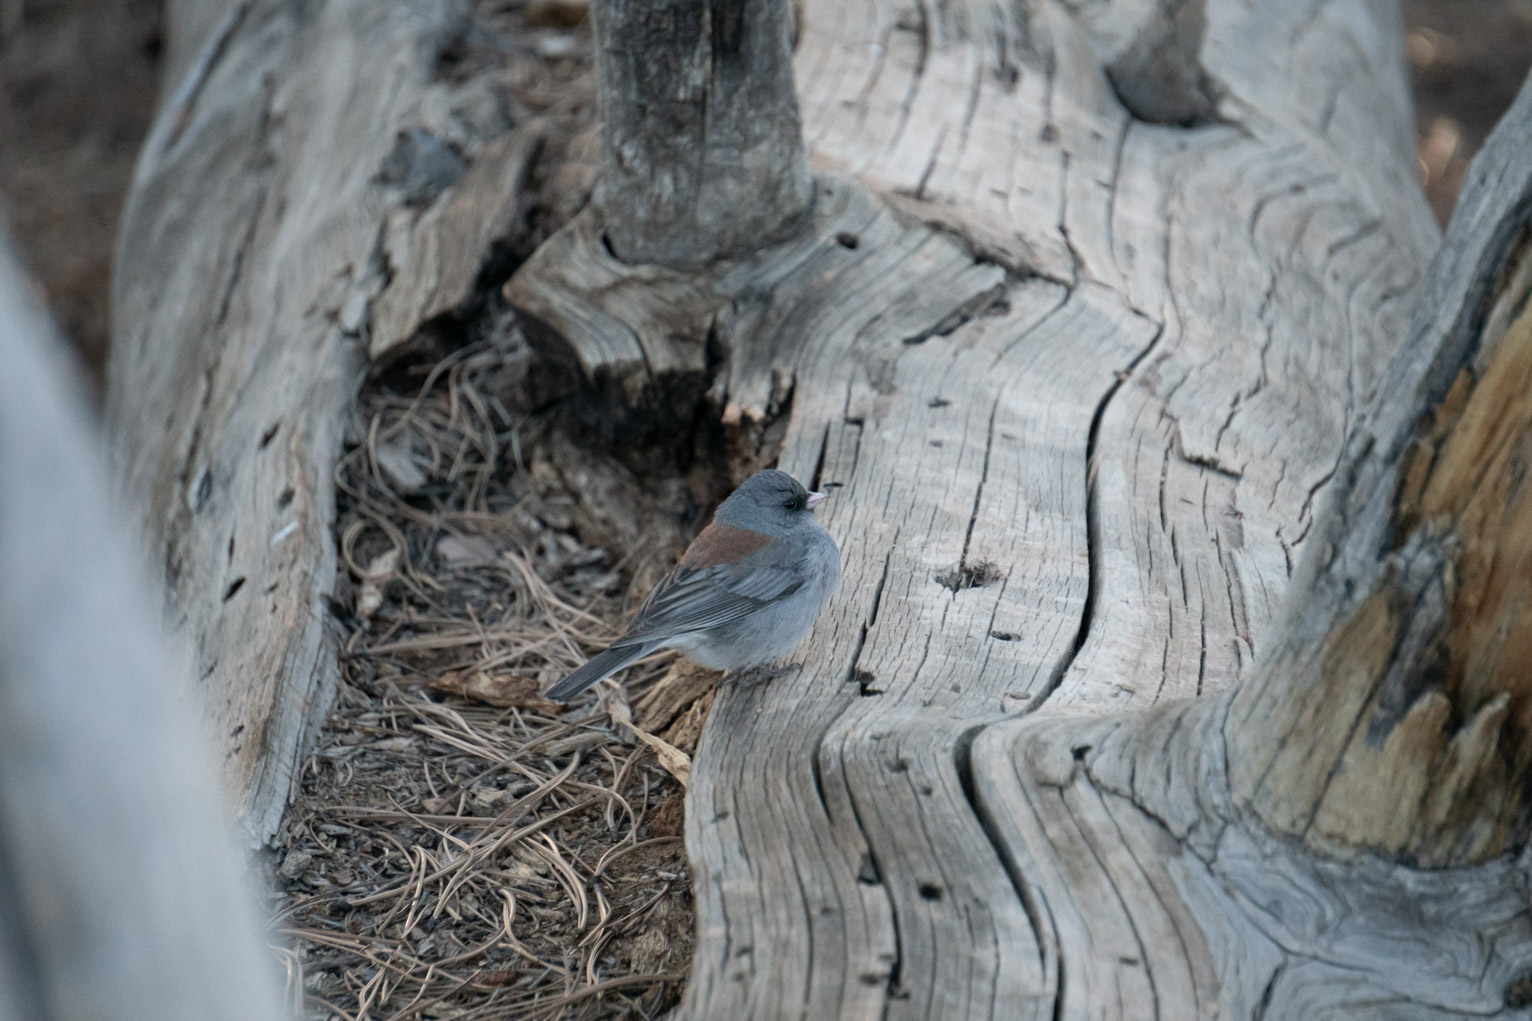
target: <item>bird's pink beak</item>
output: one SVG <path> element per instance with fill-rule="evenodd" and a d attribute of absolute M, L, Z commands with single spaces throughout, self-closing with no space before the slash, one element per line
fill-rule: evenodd
<path fill-rule="evenodd" d="M 808 492 L 806 503 L 807 508 L 812 509 L 825 500 L 827 496 L 827 493 L 817 492 Z"/>

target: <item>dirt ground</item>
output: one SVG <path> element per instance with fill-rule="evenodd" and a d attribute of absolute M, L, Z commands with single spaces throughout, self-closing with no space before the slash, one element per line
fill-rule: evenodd
<path fill-rule="evenodd" d="M 346 636 L 341 697 L 305 771 L 273 862 L 272 937 L 286 966 L 290 993 L 310 1018 L 658 1018 L 680 997 L 693 938 L 689 878 L 681 837 L 684 772 L 706 709 L 711 680 L 657 663 L 630 674 L 627 698 L 609 692 L 565 712 L 537 697 L 539 685 L 567 670 L 617 623 L 685 539 L 710 494 L 680 490 L 646 500 L 672 510 L 668 531 L 638 543 L 589 518 L 581 494 L 624 477 L 619 466 L 566 478 L 557 425 L 516 409 L 517 369 L 525 353 L 508 312 L 487 308 L 445 359 L 417 358 L 372 381 L 350 431 L 337 530 L 343 560 L 334 605 Z M 99 379 L 108 340 L 109 275 L 118 212 L 155 99 L 160 13 L 159 0 L 0 0 L 0 200 L 12 235 L 91 376 Z M 1470 159 L 1532 65 L 1532 0 L 1404 0 L 1415 83 L 1422 180 L 1437 216 L 1445 221 Z M 588 76 L 588 39 L 577 26 L 542 24 L 539 33 L 571 33 L 576 59 L 559 73 Z M 521 18 L 524 0 L 496 6 Z M 541 5 L 573 10 L 572 0 Z"/>
<path fill-rule="evenodd" d="M 110 271 L 120 208 L 157 95 L 157 64 L 161 46 L 159 0 L 0 0 L 0 208 L 23 258 L 42 285 L 55 317 L 97 383 L 109 338 L 108 305 Z"/>

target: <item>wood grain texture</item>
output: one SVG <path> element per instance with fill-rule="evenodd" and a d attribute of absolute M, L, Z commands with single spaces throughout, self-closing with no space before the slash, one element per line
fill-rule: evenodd
<path fill-rule="evenodd" d="M 380 353 L 468 294 L 491 243 L 520 221 L 517 183 L 536 141 L 536 124 L 512 132 L 482 76 L 460 82 L 436 75 L 439 52 L 465 28 L 466 2 L 297 5 L 250 0 L 212 19 L 209 5 L 183 4 L 201 42 L 180 80 L 170 79 L 125 211 L 114 288 L 115 337 L 108 375 L 108 412 L 119 468 L 152 542 L 152 560 L 169 585 L 172 628 L 193 647 L 200 684 L 226 754 L 223 769 L 253 840 L 265 839 L 278 825 L 304 730 L 328 705 L 338 665 L 322 606 L 334 578 L 332 470 L 366 352 Z"/>
<path fill-rule="evenodd" d="M 1412 291 L 1438 238 L 1412 176 L 1397 14 L 1384 4 L 1202 5 L 1199 66 L 1180 73 L 1218 98 L 1182 127 L 1150 122 L 1123 82 L 1158 62 L 1190 59 L 1143 39 L 1175 5 L 868 3 L 803 5 L 796 62 L 804 127 L 821 184 L 810 234 L 694 274 L 620 265 L 600 249 L 596 216 L 580 218 L 512 279 L 509 297 L 560 332 L 587 373 L 636 400 L 654 374 L 708 372 L 706 336 L 726 355 L 710 382 L 725 421 L 791 416 L 780 466 L 834 495 L 822 512 L 845 554 L 844 586 L 801 654 L 806 669 L 792 684 L 720 692 L 696 758 L 688 798 L 688 844 L 697 875 L 699 941 L 687 1017 L 1191 1017 L 1221 1001 L 1255 1016 L 1283 958 L 1274 950 L 1240 950 L 1241 920 L 1176 949 L 1207 904 L 1170 904 L 1176 873 L 1140 870 L 1130 897 L 1119 869 L 1099 882 L 1088 863 L 1174 850 L 1152 817 L 1123 834 L 1099 795 L 1084 790 L 1034 826 L 1028 754 L 1042 732 L 1071 733 L 1071 719 L 1230 690 L 1261 651 L 1347 437 L 1405 332 Z M 1213 795 L 1151 767 L 1145 752 L 1140 783 L 1180 812 L 1182 837 L 1197 833 Z M 1154 737 L 1181 755 L 1219 738 L 1216 726 L 1178 737 L 1173 715 Z M 1074 746 L 1046 776 L 1073 776 Z"/>
<path fill-rule="evenodd" d="M 0 807 L 0 1016 L 8 1021 L 203 1021 L 275 1021 L 282 1016 L 272 960 L 258 934 L 254 902 L 216 787 L 210 748 L 186 698 L 187 670 L 165 652 L 121 514 L 109 498 L 105 461 L 89 426 L 79 382 L 65 371 L 65 348 L 28 292 L 7 244 L 0 240 L 0 491 Z"/>
<path fill-rule="evenodd" d="M 982 734 L 974 750 L 996 768 L 976 771 L 977 801 L 992 819 L 1024 899 L 1038 920 L 1059 989 L 1058 1017 L 1295 1019 L 1521 1017 L 1518 988 L 1532 966 L 1532 928 L 1525 905 L 1526 864 L 1506 858 L 1475 869 L 1413 870 L 1372 855 L 1336 861 L 1241 818 L 1230 799 L 1221 733 L 1227 698 L 1098 719 L 1036 717 Z"/>
<path fill-rule="evenodd" d="M 976 798 L 1055 957 L 1060 1017 L 1439 1018 L 1524 1016 L 1532 980 L 1532 923 L 1526 905 L 1524 673 L 1507 667 L 1522 638 L 1527 534 L 1517 462 L 1529 431 L 1525 379 L 1532 332 L 1526 321 L 1525 229 L 1532 196 L 1532 90 L 1527 90 L 1482 155 L 1445 242 L 1423 282 L 1409 329 L 1350 436 L 1279 617 L 1268 625 L 1262 660 L 1243 684 L 1218 698 L 1095 719 L 1049 718 L 1049 713 L 983 732 L 973 746 Z"/>

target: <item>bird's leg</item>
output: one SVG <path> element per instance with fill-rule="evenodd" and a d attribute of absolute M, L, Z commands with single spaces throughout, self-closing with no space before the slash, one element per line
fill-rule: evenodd
<path fill-rule="evenodd" d="M 802 671 L 802 663 L 787 663 L 772 666 L 762 665 L 753 668 L 742 675 L 741 680 L 748 676 L 750 686 L 765 684 L 778 679 L 789 674 L 796 676 Z"/>
<path fill-rule="evenodd" d="M 719 686 L 731 683 L 738 683 L 743 687 L 753 687 L 771 682 L 788 674 L 796 675 L 802 672 L 802 663 L 788 663 L 774 666 L 760 665 L 727 671 L 719 680 Z"/>

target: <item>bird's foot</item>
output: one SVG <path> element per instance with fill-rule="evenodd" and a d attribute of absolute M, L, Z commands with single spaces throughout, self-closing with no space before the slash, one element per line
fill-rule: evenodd
<path fill-rule="evenodd" d="M 730 671 L 720 680 L 720 684 L 735 682 L 744 687 L 754 687 L 766 684 L 789 674 L 796 676 L 802 671 L 802 663 L 790 663 L 774 666 L 762 665 L 735 671 Z"/>

